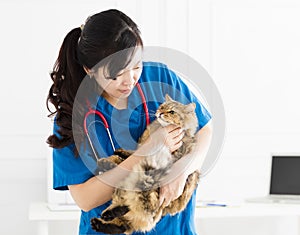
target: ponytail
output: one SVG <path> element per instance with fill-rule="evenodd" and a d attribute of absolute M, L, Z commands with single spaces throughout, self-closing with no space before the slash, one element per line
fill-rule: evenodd
<path fill-rule="evenodd" d="M 50 76 L 53 81 L 53 83 L 49 91 L 47 99 L 47 108 L 50 113 L 49 117 L 56 115 L 55 119 L 56 123 L 59 128 L 58 132 L 59 136 L 54 134 L 48 137 L 47 142 L 51 147 L 58 148 L 64 147 L 74 142 L 72 130 L 72 112 L 74 100 L 78 89 L 82 81 L 86 74 L 82 65 L 79 64 L 77 57 L 77 51 L 78 43 L 81 33 L 81 28 L 75 28 L 68 33 L 63 42 L 59 52 L 59 55 L 56 61 Z M 52 112 L 49 107 L 49 102 L 53 104 L 56 110 Z"/>

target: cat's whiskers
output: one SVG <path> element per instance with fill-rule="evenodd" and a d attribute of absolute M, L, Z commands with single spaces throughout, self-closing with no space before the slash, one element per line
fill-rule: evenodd
<path fill-rule="evenodd" d="M 149 110 L 149 114 L 151 117 L 155 117 L 156 115 L 156 111 L 152 110 Z"/>
<path fill-rule="evenodd" d="M 156 117 L 156 113 L 155 115 L 156 112 L 152 110 L 149 110 L 148 115 L 149 113 L 149 117 Z M 142 116 L 140 117 L 144 117 L 147 115 L 144 113 L 139 114 Z"/>
<path fill-rule="evenodd" d="M 149 112 L 149 117 L 156 117 L 155 114 L 150 114 Z M 146 117 L 146 114 L 140 114 L 141 117 L 144 118 Z"/>

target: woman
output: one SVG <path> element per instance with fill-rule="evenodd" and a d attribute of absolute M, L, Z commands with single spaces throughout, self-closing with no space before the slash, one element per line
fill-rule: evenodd
<path fill-rule="evenodd" d="M 126 176 L 135 163 L 139 162 L 141 157 L 163 145 L 174 151 L 180 147 L 183 131 L 175 126 L 162 127 L 152 135 L 144 145 L 140 147 L 116 169 L 106 172 L 100 176 L 95 174 L 96 167 L 95 156 L 86 138 L 83 125 L 84 116 L 90 107 L 99 111 L 104 115 L 112 130 L 112 140 L 116 148 L 136 149 L 138 139 L 146 127 L 146 114 L 136 84 L 140 84 L 150 113 L 154 112 L 163 101 L 166 93 L 176 100 L 187 103 L 194 101 L 197 105 L 196 111 L 199 123 L 197 135 L 197 147 L 193 154 L 188 155 L 174 164 L 166 184 L 162 185 L 160 191 L 160 202 L 166 205 L 181 195 L 188 175 L 200 168 L 208 148 L 211 134 L 210 114 L 206 110 L 177 75 L 162 64 L 151 62 L 142 62 L 141 55 L 143 44 L 137 25 L 125 14 L 117 10 L 108 10 L 94 15 L 88 18 L 84 26 L 71 30 L 65 38 L 61 48 L 51 76 L 53 83 L 50 89 L 47 101 L 54 105 L 55 111 L 50 114 L 55 115 L 54 132 L 48 139 L 48 143 L 53 148 L 54 189 L 61 190 L 69 190 L 75 202 L 82 210 L 80 223 L 79 234 L 100 234 L 92 230 L 90 224 L 91 218 L 100 216 L 102 211 L 108 206 L 116 183 Z M 196 234 L 194 224 L 195 192 L 193 197 L 184 211 L 174 216 L 167 215 L 161 219 L 155 228 L 146 234 L 179 234 L 183 235 Z M 114 152 L 103 126 L 98 124 L 99 120 L 92 120 L 89 128 L 100 157 L 108 157 Z M 151 116 L 150 121 L 156 118 Z"/>

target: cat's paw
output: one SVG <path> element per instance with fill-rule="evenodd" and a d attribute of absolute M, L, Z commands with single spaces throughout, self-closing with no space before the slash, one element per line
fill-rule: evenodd
<path fill-rule="evenodd" d="M 125 224 L 121 221 L 119 221 L 115 223 L 106 223 L 101 221 L 101 219 L 97 218 L 92 218 L 90 222 L 91 224 L 92 229 L 96 231 L 97 232 L 101 232 L 105 234 L 119 234 L 126 233 L 129 228 L 129 226 Z"/>
<path fill-rule="evenodd" d="M 128 206 L 118 206 L 107 210 L 102 213 L 101 218 L 102 219 L 105 221 L 110 221 L 117 217 L 120 217 L 126 214 L 129 210 Z"/>
<path fill-rule="evenodd" d="M 108 159 L 104 158 L 101 158 L 103 159 L 99 159 L 97 162 L 97 165 L 99 169 L 100 172 L 105 172 L 112 169 L 117 166 L 117 164 L 113 162 Z"/>
<path fill-rule="evenodd" d="M 126 159 L 133 154 L 134 151 L 126 150 L 125 150 L 121 148 L 117 149 L 114 151 L 114 154 L 119 156 L 120 158 L 124 160 Z"/>
<path fill-rule="evenodd" d="M 92 229 L 98 232 L 101 232 L 103 229 L 104 224 L 103 224 L 101 220 L 97 218 L 92 218 L 90 222 L 91 224 Z"/>

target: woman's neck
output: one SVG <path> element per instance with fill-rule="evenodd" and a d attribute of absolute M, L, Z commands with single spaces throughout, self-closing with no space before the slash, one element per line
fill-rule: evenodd
<path fill-rule="evenodd" d="M 108 95 L 106 92 L 103 92 L 102 95 L 107 101 L 109 103 L 115 108 L 120 110 L 123 109 L 127 109 L 128 105 L 128 98 L 122 98 L 124 99 L 120 98 L 118 99 Z"/>

